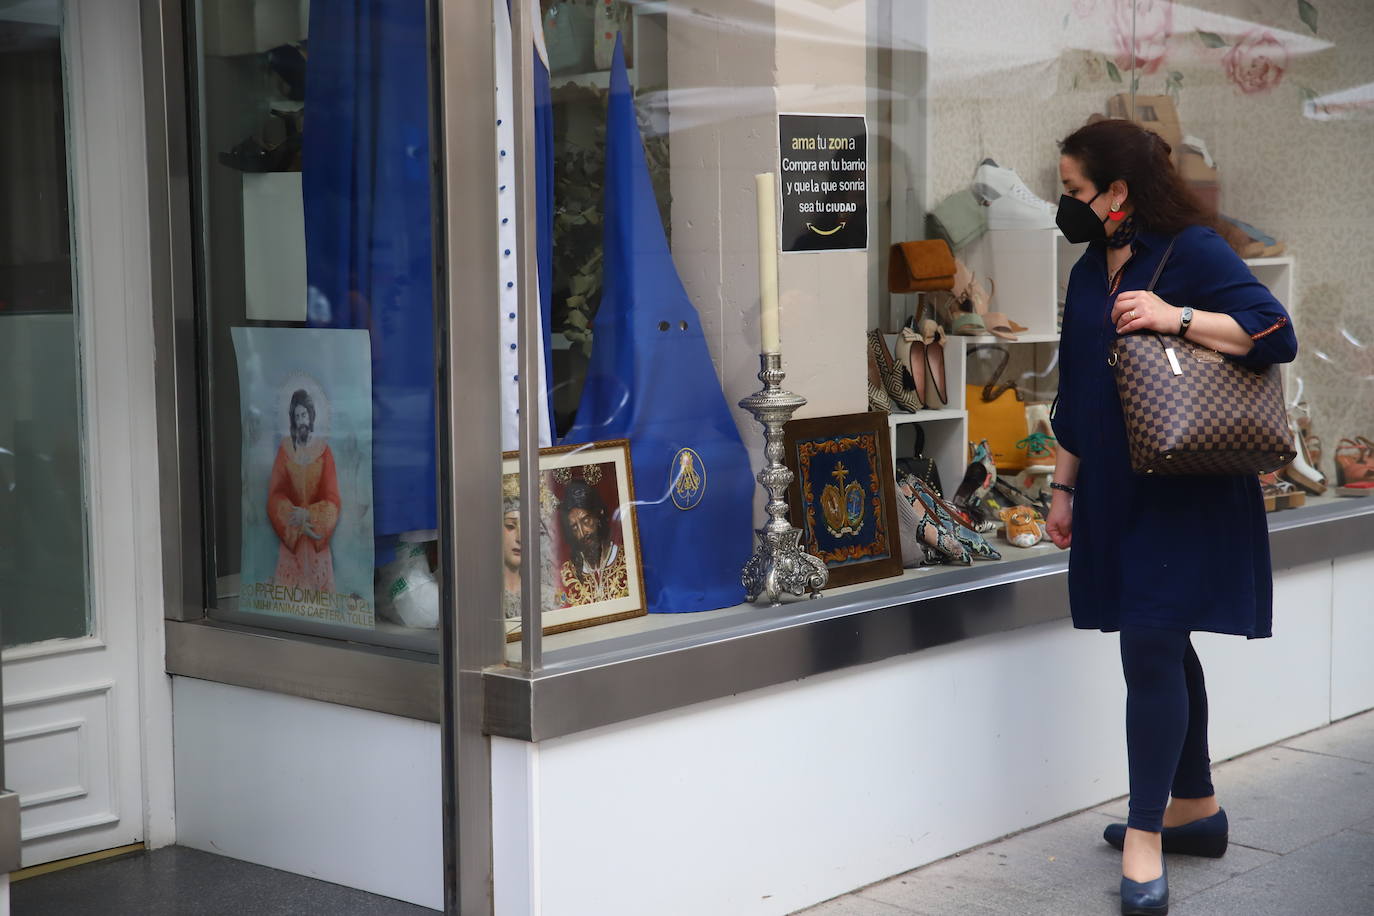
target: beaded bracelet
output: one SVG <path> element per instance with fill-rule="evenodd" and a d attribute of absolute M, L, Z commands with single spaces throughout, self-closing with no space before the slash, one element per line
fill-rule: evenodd
<path fill-rule="evenodd" d="M 1075 494 L 1075 487 L 1065 484 L 1057 482 L 1051 482 L 1049 486 L 1052 489 L 1063 491 L 1071 495 Z"/>

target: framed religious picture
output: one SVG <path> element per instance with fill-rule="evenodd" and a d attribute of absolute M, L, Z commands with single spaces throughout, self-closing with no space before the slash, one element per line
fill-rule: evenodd
<path fill-rule="evenodd" d="M 370 343 L 366 330 L 236 327 L 230 330 L 238 364 L 241 419 L 241 507 L 242 531 L 237 610 L 369 629 L 374 626 L 374 532 L 372 475 L 373 429 Z"/>
<path fill-rule="evenodd" d="M 587 444 L 540 449 L 538 554 L 543 631 L 545 635 L 645 615 L 646 608 L 628 440 L 620 439 Z M 517 452 L 503 455 L 503 515 L 502 524 L 503 608 L 508 642 L 520 639 L 521 571 L 531 540 L 522 533 L 520 517 L 521 499 Z"/>
<path fill-rule="evenodd" d="M 784 462 L 794 475 L 788 497 L 792 524 L 802 531 L 802 539 L 809 552 L 826 562 L 831 587 L 900 575 L 902 566 L 887 413 L 875 412 L 839 416 L 792 420 L 784 426 Z"/>

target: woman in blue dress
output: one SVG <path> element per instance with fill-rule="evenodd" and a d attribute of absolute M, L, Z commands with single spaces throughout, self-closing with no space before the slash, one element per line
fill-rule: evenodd
<path fill-rule="evenodd" d="M 1202 669 L 1189 634 L 1204 631 L 1258 638 L 1271 636 L 1272 583 L 1267 526 L 1258 482 L 1253 476 L 1149 477 L 1131 471 L 1124 420 L 1106 354 L 1115 336 L 1147 330 L 1180 335 L 1251 366 L 1292 361 L 1297 342 L 1287 312 L 1212 227 L 1212 220 L 1172 167 L 1168 142 L 1132 122 L 1107 119 L 1088 124 L 1061 142 L 1060 176 L 1063 186 L 1057 221 L 1068 241 L 1091 243 L 1070 274 L 1061 340 L 1059 395 L 1052 424 L 1060 449 L 1046 529 L 1057 547 L 1073 547 L 1068 573 L 1073 625 L 1118 633 L 1128 697 L 1126 715 L 1130 792 L 1129 822 L 1107 828 L 1106 840 L 1122 850 L 1122 914 L 1166 914 L 1168 894 L 1163 852 L 1218 856 L 1226 849 L 1227 823 L 1212 786 L 1207 741 L 1207 703 Z M 1153 291 L 1145 291 L 1172 242 L 1173 246 Z"/>

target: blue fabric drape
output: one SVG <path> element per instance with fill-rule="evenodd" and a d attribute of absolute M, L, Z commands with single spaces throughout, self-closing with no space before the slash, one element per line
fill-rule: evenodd
<path fill-rule="evenodd" d="M 583 442 L 622 437 L 630 439 L 640 542 L 649 612 L 697 612 L 737 604 L 744 598 L 739 571 L 750 555 L 753 487 L 748 458 L 718 381 L 696 311 L 674 267 L 656 202 L 637 123 L 621 45 L 617 40 L 607 118 L 604 214 L 604 277 L 601 304 L 593 323 L 594 347 L 576 421 L 565 442 Z"/>
<path fill-rule="evenodd" d="M 557 430 L 554 415 L 552 349 L 551 345 L 552 323 L 553 221 L 554 205 L 554 134 L 550 74 L 539 54 L 535 52 L 533 81 L 536 158 L 535 164 L 537 209 L 536 227 L 537 235 L 537 264 L 543 340 L 543 353 L 550 435 L 556 438 Z"/>
<path fill-rule="evenodd" d="M 437 526 L 434 327 L 432 276 L 428 68 L 425 4 L 419 0 L 336 0 L 311 4 L 303 164 L 309 324 L 315 327 L 368 329 L 371 338 L 373 385 L 373 482 L 375 533 L 378 538 Z"/>

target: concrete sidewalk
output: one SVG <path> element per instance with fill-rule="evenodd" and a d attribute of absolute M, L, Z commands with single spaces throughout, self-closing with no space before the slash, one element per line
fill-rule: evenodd
<path fill-rule="evenodd" d="M 1230 820 L 1230 848 L 1220 860 L 1169 856 L 1171 916 L 1366 916 L 1374 913 L 1374 712 L 1367 712 L 1214 766 L 1215 783 Z M 931 864 L 805 910 L 806 916 L 985 916 L 992 913 L 1025 916 L 1108 916 L 1119 913 L 1120 854 L 1101 839 L 1105 824 L 1125 819 L 1127 801 L 1123 798 Z"/>

